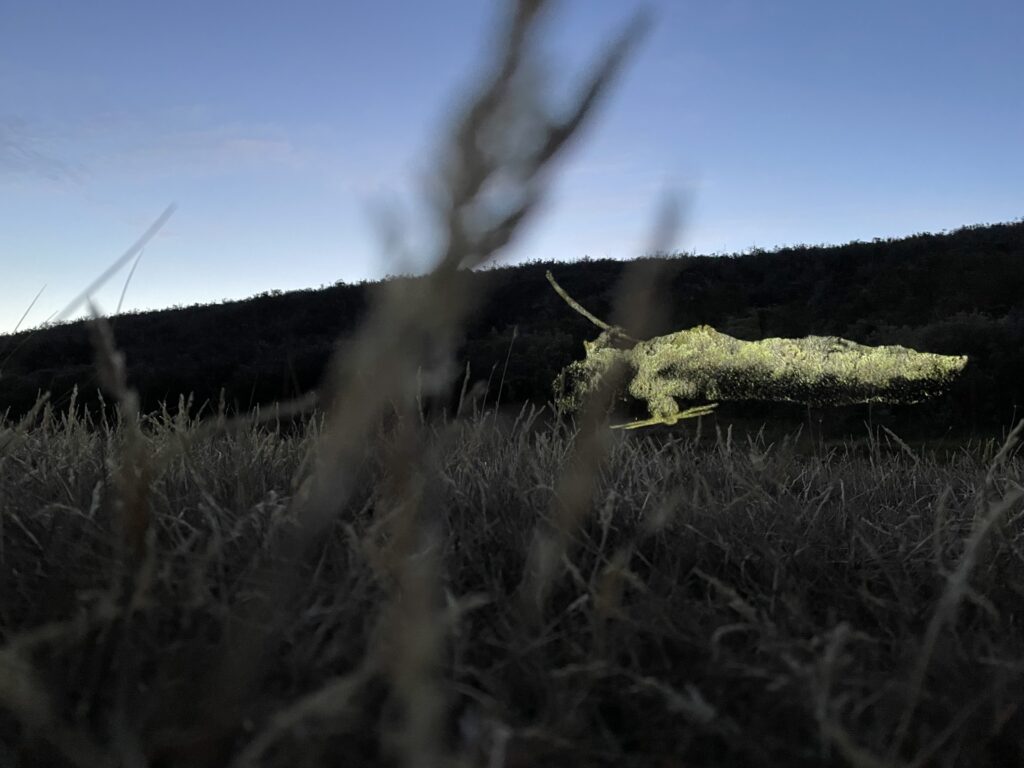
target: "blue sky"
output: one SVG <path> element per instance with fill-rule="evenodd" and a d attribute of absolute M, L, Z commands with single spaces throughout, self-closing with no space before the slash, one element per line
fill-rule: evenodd
<path fill-rule="evenodd" d="M 0 0 L 0 333 L 11 330 L 41 287 L 47 287 L 22 327 L 31 327 L 58 311 L 120 255 L 172 201 L 180 206 L 165 230 L 147 248 L 126 295 L 124 309 L 156 308 L 375 278 L 418 267 L 397 263 L 382 249 L 374 212 L 388 208 L 400 217 L 422 268 L 430 257 L 419 195 L 448 116 L 487 55 L 503 3 L 469 0 L 347 2 L 311 0 L 247 3 Z M 866 0 L 845 3 L 796 0 L 652 0 L 656 24 L 589 129 L 560 164 L 547 206 L 505 257 L 506 264 L 530 259 L 633 258 L 643 254 L 661 195 L 670 190 L 686 201 L 684 223 L 672 249 L 708 253 L 897 236 L 1024 217 L 1024 45 L 1024 4 L 1018 1 Z M 640 4 L 629 0 L 563 0 L 550 16 L 544 48 L 556 98 Z M 95 296 L 103 311 L 115 310 L 127 269 Z"/>

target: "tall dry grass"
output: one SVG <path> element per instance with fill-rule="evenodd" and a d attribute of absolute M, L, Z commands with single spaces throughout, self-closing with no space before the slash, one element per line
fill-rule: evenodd
<path fill-rule="evenodd" d="M 457 376 L 453 339 L 482 297 L 468 294 L 459 273 L 499 255 L 542 204 L 551 164 L 589 118 L 644 30 L 640 17 L 607 49 L 563 114 L 538 109 L 530 70 L 546 2 L 522 0 L 511 7 L 494 61 L 451 130 L 431 205 L 448 237 L 423 279 L 382 284 L 345 357 L 334 358 L 320 392 L 269 413 L 200 419 L 183 403 L 176 413 L 141 414 L 109 326 L 98 316 L 92 324 L 97 367 L 113 413 L 78 416 L 46 405 L 0 431 L 0 764 L 102 766 L 410 765 L 507 766 L 583 764 L 646 765 L 1004 765 L 1020 758 L 1021 636 L 1020 462 L 1010 456 L 1024 421 L 986 467 L 966 453 L 960 464 L 938 465 L 903 444 L 895 454 L 801 456 L 789 439 L 776 444 L 717 431 L 711 447 L 689 432 L 667 438 L 613 433 L 605 421 L 614 381 L 593 396 L 576 422 L 549 421 L 529 407 L 502 425 L 496 411 L 450 421 L 424 418 L 422 400 L 445 394 Z M 644 261 L 626 273 L 612 322 L 629 329 L 652 323 L 658 275 Z M 669 206 L 657 221 L 651 250 L 664 250 L 676 225 Z M 282 429 L 279 418 L 308 412 L 299 429 Z"/>

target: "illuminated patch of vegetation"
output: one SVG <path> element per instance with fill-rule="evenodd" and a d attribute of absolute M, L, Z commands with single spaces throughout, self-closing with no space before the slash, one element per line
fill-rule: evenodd
<path fill-rule="evenodd" d="M 632 397 L 646 403 L 651 419 L 627 425 L 633 427 L 655 424 L 673 424 L 680 420 L 706 414 L 715 403 L 682 411 L 676 401 L 760 400 L 805 403 L 820 406 L 874 402 L 911 404 L 940 393 L 967 364 L 968 357 L 926 353 L 896 345 L 872 347 L 835 337 L 810 336 L 800 339 L 771 338 L 758 341 L 739 340 L 705 325 L 647 340 L 635 340 L 622 329 L 600 321 L 573 301 L 548 272 L 548 281 L 576 309 L 604 329 L 596 340 L 585 342 L 586 359 L 572 363 L 553 382 L 557 408 L 570 412 L 578 411 L 588 394 L 597 391 L 605 378 L 627 378 L 625 390 Z"/>

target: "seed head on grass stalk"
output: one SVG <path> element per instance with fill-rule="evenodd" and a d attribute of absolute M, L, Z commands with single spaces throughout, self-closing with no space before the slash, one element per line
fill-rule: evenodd
<path fill-rule="evenodd" d="M 535 82 L 527 77 L 535 70 L 533 45 L 547 1 L 522 0 L 512 5 L 493 68 L 473 94 L 452 131 L 431 204 L 444 236 L 432 270 L 418 281 L 396 281 L 383 285 L 372 299 L 367 318 L 343 356 L 333 357 L 319 395 L 324 408 L 324 426 L 292 503 L 291 512 L 297 523 L 294 535 L 282 545 L 285 562 L 296 562 L 322 535 L 348 503 L 382 417 L 396 416 L 389 474 L 393 480 L 388 502 L 377 506 L 378 523 L 391 533 L 390 581 L 394 586 L 394 604 L 382 614 L 381 646 L 393 651 L 376 660 L 389 677 L 405 726 L 396 748 L 406 764 L 434 764 L 439 754 L 439 717 L 443 709 L 437 677 L 443 639 L 439 631 L 440 587 L 428 493 L 422 492 L 425 469 L 415 412 L 417 371 L 423 371 L 427 397 L 442 394 L 450 377 L 443 375 L 453 356 L 456 334 L 483 297 L 469 293 L 457 271 L 482 265 L 513 241 L 517 231 L 543 201 L 550 164 L 578 133 L 647 26 L 647 17 L 639 14 L 605 52 L 563 115 L 541 108 Z M 274 589 L 263 604 L 269 620 L 291 599 L 298 587 L 298 572 L 275 573 Z M 254 675 L 258 656 L 231 654 L 238 674 Z M 505 206 L 495 211 L 494 189 L 504 192 Z"/>
<path fill-rule="evenodd" d="M 536 137 L 532 143 L 489 141 L 483 137 L 501 133 L 503 119 L 519 97 L 516 80 L 531 61 L 531 44 L 541 12 L 547 4 L 539 0 L 524 0 L 514 5 L 497 64 L 464 111 L 453 132 L 440 174 L 444 185 L 431 202 L 446 235 L 432 271 L 417 283 L 398 281 L 383 286 L 370 309 L 368 318 L 345 357 L 336 356 L 331 362 L 323 396 L 327 417 L 325 436 L 317 447 L 318 463 L 297 503 L 306 536 L 313 537 L 332 518 L 352 474 L 342 470 L 360 462 L 364 441 L 380 413 L 390 401 L 404 406 L 414 401 L 416 371 L 434 359 L 450 357 L 453 336 L 482 298 L 468 293 L 454 272 L 484 263 L 512 241 L 518 229 L 542 200 L 549 163 L 569 142 L 593 110 L 646 25 L 646 16 L 637 17 L 610 47 L 564 118 L 536 112 L 526 115 L 534 122 L 522 134 Z M 517 201 L 509 211 L 486 219 L 488 184 L 510 182 L 509 197 Z M 440 347 L 447 355 L 438 355 L 431 349 Z"/>
<path fill-rule="evenodd" d="M 152 479 L 152 459 L 141 429 L 138 394 L 128 386 L 124 356 L 116 349 L 112 331 L 109 324 L 90 301 L 89 306 L 93 316 L 90 331 L 95 354 L 95 366 L 102 389 L 116 399 L 118 410 L 118 419 L 125 438 L 115 469 L 114 482 L 117 493 L 116 504 L 125 557 L 136 566 L 141 564 L 147 553 L 147 539 L 150 533 L 149 487 Z"/>
<path fill-rule="evenodd" d="M 528 555 L 527 565 L 520 587 L 520 608 L 528 621 L 536 626 L 542 619 L 549 593 L 557 577 L 558 570 L 569 552 L 569 542 L 593 506 L 595 480 L 610 446 L 611 435 L 604 426 L 620 388 L 628 373 L 626 366 L 613 365 L 585 395 L 579 411 L 578 429 L 566 467 L 557 484 L 548 523 L 537 525 Z M 655 300 L 658 286 L 665 283 L 659 262 L 637 262 L 628 264 L 616 289 L 612 325 L 604 323 L 585 310 L 547 273 L 548 280 L 563 299 L 592 322 L 627 339 L 632 338 L 621 329 L 626 327 L 644 329 L 655 326 L 664 319 L 666 309 L 662 301 Z M 649 252 L 655 253 L 667 250 L 679 226 L 678 205 L 670 196 L 666 196 L 658 213 Z M 625 567 L 618 561 L 627 555 L 624 548 L 611 559 L 608 575 Z M 693 415 L 702 415 L 704 411 L 694 409 Z"/>

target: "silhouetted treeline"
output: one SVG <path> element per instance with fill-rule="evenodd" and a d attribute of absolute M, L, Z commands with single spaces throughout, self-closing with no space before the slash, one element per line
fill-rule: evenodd
<path fill-rule="evenodd" d="M 831 247 L 795 247 L 730 256 L 665 256 L 643 260 L 664 270 L 654 299 L 666 303 L 662 321 L 629 332 L 647 338 L 704 323 L 742 339 L 834 335 L 870 345 L 899 344 L 923 351 L 970 356 L 968 367 L 946 396 L 916 406 L 872 406 L 872 418 L 911 435 L 998 433 L 1024 414 L 1024 225 L 1024 221 Z M 146 410 L 177 403 L 179 394 L 193 393 L 196 402 L 224 400 L 232 411 L 296 396 L 317 386 L 331 350 L 359 325 L 375 283 L 365 283 L 285 293 L 274 292 L 243 301 L 122 315 L 112 319 L 115 337 Z M 626 262 L 585 260 L 571 264 L 538 262 L 458 275 L 486 297 L 482 309 L 467 328 L 458 355 L 460 367 L 470 364 L 471 382 L 490 379 L 489 401 L 495 400 L 507 356 L 501 399 L 503 403 L 549 402 L 551 382 L 562 367 L 583 355 L 582 340 L 595 338 L 599 330 L 570 309 L 544 279 L 547 268 L 573 297 L 600 318 L 613 322 L 611 304 Z M 0 338 L 0 413 L 22 414 L 48 389 L 58 407 L 67 403 L 72 386 L 78 385 L 82 403 L 96 401 L 93 350 L 84 321 Z M 721 405 L 720 413 L 770 419 L 800 419 L 806 410 L 785 404 L 738 403 Z M 831 427 L 856 430 L 869 414 L 865 405 L 818 413 Z M 452 382 L 455 399 L 462 379 Z"/>

